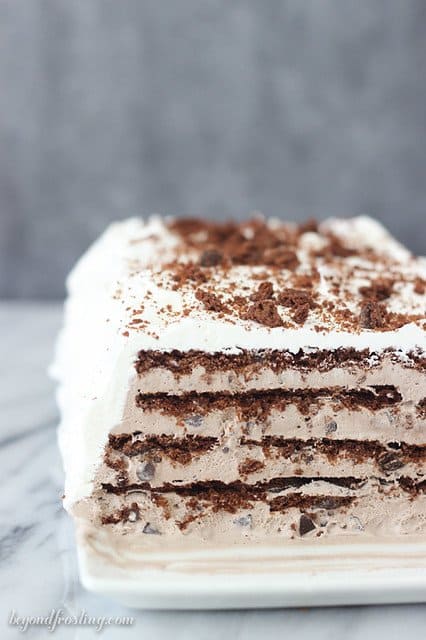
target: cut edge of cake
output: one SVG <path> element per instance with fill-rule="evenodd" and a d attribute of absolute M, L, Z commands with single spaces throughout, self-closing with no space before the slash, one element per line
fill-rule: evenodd
<path fill-rule="evenodd" d="M 243 541 L 271 536 L 289 538 L 357 534 L 366 529 L 384 535 L 424 531 L 425 410 L 424 387 L 425 343 L 424 319 L 426 271 L 424 261 L 414 258 L 376 222 L 366 217 L 297 226 L 259 219 L 240 224 L 217 224 L 194 220 L 163 220 L 157 217 L 145 223 L 137 218 L 111 226 L 79 262 L 69 278 L 65 320 L 53 372 L 59 381 L 58 400 L 62 415 L 59 438 L 66 474 L 65 506 L 84 520 L 122 532 L 151 533 L 207 539 L 214 530 L 218 539 Z"/>

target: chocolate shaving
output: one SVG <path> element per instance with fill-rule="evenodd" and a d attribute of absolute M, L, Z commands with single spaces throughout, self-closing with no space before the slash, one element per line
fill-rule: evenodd
<path fill-rule="evenodd" d="M 314 522 L 307 515 L 303 514 L 302 514 L 300 518 L 299 525 L 299 533 L 302 537 L 308 533 L 316 528 L 316 526 Z"/>

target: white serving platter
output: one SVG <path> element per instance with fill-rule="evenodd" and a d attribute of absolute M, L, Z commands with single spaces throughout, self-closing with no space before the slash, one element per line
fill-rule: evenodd
<path fill-rule="evenodd" d="M 362 543 L 351 541 L 340 544 L 312 544 L 307 541 L 279 547 L 250 546 L 216 549 L 199 549 L 195 551 L 149 551 L 124 562 L 117 555 L 101 554 L 88 545 L 79 543 L 78 550 L 81 581 L 86 589 L 114 599 L 126 606 L 147 609 L 220 609 L 316 606 L 426 602 L 426 541 L 395 543 Z"/>

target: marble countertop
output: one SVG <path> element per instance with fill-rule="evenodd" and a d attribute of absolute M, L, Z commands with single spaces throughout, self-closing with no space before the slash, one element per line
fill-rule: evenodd
<path fill-rule="evenodd" d="M 105 616 L 134 616 L 132 626 L 110 626 L 102 631 L 101 637 L 110 638 L 161 640 L 165 638 L 207 640 L 215 638 L 252 639 L 283 638 L 314 639 L 388 640 L 423 637 L 426 627 L 426 605 L 386 606 L 237 611 L 223 612 L 150 612 L 132 611 L 84 591 L 78 581 L 72 531 L 69 520 L 61 506 L 62 479 L 55 434 L 58 416 L 54 400 L 54 386 L 45 373 L 52 355 L 53 343 L 60 323 L 61 311 L 59 304 L 4 303 L 0 304 L 0 464 L 2 483 L 0 498 L 0 638 L 5 639 L 23 636 L 16 623 L 17 616 L 48 616 L 52 610 L 63 611 L 65 615 L 85 615 L 95 618 Z M 55 638 L 79 638 L 100 637 L 93 626 L 67 626 L 62 624 L 53 632 Z M 45 637 L 49 635 L 46 627 L 32 626 L 25 635 L 32 637 Z"/>

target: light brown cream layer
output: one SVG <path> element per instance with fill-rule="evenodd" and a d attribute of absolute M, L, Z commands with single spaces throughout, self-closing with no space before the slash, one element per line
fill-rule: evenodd
<path fill-rule="evenodd" d="M 212 393 L 224 391 L 235 393 L 240 393 L 253 389 L 294 389 L 334 387 L 365 387 L 373 385 L 395 385 L 403 396 L 403 400 L 418 403 L 425 395 L 425 373 L 418 368 L 407 366 L 399 362 L 394 362 L 390 355 L 386 355 L 379 361 L 367 368 L 359 365 L 339 366 L 327 371 L 305 370 L 291 367 L 276 373 L 270 368 L 247 369 L 242 372 L 236 372 L 231 370 L 207 372 L 200 365 L 187 374 L 177 375 L 171 371 L 163 368 L 154 368 L 135 376 L 130 391 L 130 396 L 135 397 L 138 392 L 145 394 L 162 393 L 177 395 L 194 391 L 199 393 L 208 392 Z"/>
<path fill-rule="evenodd" d="M 170 415 L 160 410 L 146 410 L 142 407 L 136 407 L 134 399 L 129 395 L 123 422 L 114 429 L 112 433 L 131 433 L 139 431 L 143 434 L 174 435 L 179 438 L 189 435 L 213 436 L 219 439 L 224 446 L 228 437 L 247 436 L 254 439 L 259 439 L 266 435 L 277 435 L 303 439 L 327 437 L 333 439 L 343 439 L 350 438 L 362 440 L 370 439 L 385 443 L 395 441 L 402 441 L 414 444 L 426 444 L 426 419 L 420 416 L 416 405 L 409 401 L 373 411 L 365 408 L 351 409 L 341 408 L 337 413 L 332 399 L 326 399 L 318 406 L 310 406 L 308 415 L 304 413 L 295 405 L 289 404 L 284 410 L 272 408 L 266 415 L 243 417 L 237 406 L 232 406 L 232 398 L 228 408 L 214 410 L 204 415 L 196 412 L 189 412 L 179 416 Z"/>

